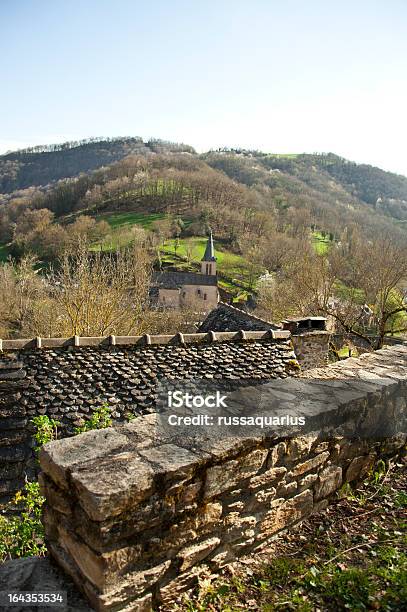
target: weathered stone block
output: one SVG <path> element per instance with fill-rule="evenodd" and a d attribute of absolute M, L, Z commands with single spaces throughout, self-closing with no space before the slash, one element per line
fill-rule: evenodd
<path fill-rule="evenodd" d="M 47 503 L 51 506 L 51 508 L 69 516 L 71 513 L 72 509 L 71 505 L 72 501 L 65 491 L 55 486 L 54 482 L 43 473 L 40 473 L 38 477 L 41 493 L 47 499 Z"/>
<path fill-rule="evenodd" d="M 71 473 L 72 484 L 81 505 L 92 519 L 96 521 L 102 521 L 109 517 L 115 516 L 136 505 L 151 495 L 154 490 L 154 469 L 136 453 L 124 453 L 114 455 L 114 460 L 103 461 L 102 459 L 92 464 L 90 468 Z"/>
<path fill-rule="evenodd" d="M 272 488 L 265 490 L 260 490 L 255 493 L 254 497 L 257 503 L 266 505 L 270 503 L 276 496 L 276 490 L 273 486 Z"/>
<path fill-rule="evenodd" d="M 295 493 L 296 492 L 298 487 L 298 483 L 295 481 L 294 481 L 287 483 L 283 482 L 277 487 L 276 494 L 279 497 L 288 497 Z"/>
<path fill-rule="evenodd" d="M 327 497 L 340 488 L 342 481 L 342 468 L 334 466 L 327 466 L 320 474 L 315 486 L 315 500 L 317 501 L 323 498 Z"/>
<path fill-rule="evenodd" d="M 126 590 L 131 583 L 133 595 L 141 594 L 158 580 L 165 572 L 171 564 L 170 560 L 142 571 L 131 571 L 132 566 L 141 554 L 136 547 L 129 546 L 101 554 L 96 554 L 83 542 L 72 533 L 67 531 L 64 527 L 59 526 L 59 543 L 73 559 L 83 576 L 93 584 L 100 593 L 107 593 L 112 590 L 116 592 L 122 590 Z M 122 581 L 121 575 L 127 576 L 120 589 L 116 588 Z"/>
<path fill-rule="evenodd" d="M 232 561 L 234 561 L 236 557 L 236 553 L 229 544 L 225 544 L 217 549 L 216 554 L 207 561 L 211 568 L 215 570 L 215 571 L 223 567 Z"/>
<path fill-rule="evenodd" d="M 350 482 L 361 478 L 372 468 L 374 464 L 376 459 L 375 455 L 367 455 L 359 457 L 355 457 L 351 462 L 346 472 L 346 476 L 345 478 L 346 482 Z"/>
<path fill-rule="evenodd" d="M 295 478 L 305 473 L 316 469 L 325 463 L 329 458 L 329 452 L 326 451 L 320 454 L 297 465 L 292 469 L 290 473 L 290 477 Z"/>
<path fill-rule="evenodd" d="M 265 535 L 269 536 L 297 522 L 310 514 L 313 508 L 313 494 L 309 491 L 304 491 L 298 495 L 284 502 L 280 505 L 268 512 L 260 524 L 260 532 L 257 539 L 261 539 Z"/>
<path fill-rule="evenodd" d="M 190 478 L 199 465 L 202 460 L 198 455 L 172 444 L 164 444 L 158 447 L 140 450 L 139 455 L 153 465 L 156 473 L 162 475 L 165 480 L 175 479 L 185 479 Z"/>
<path fill-rule="evenodd" d="M 318 478 L 318 474 L 309 474 L 300 480 L 298 484 L 301 491 L 305 489 L 309 488 L 316 482 Z"/>
<path fill-rule="evenodd" d="M 69 489 L 68 482 L 66 478 L 68 471 L 71 471 L 77 464 L 83 467 L 85 463 L 93 460 L 98 459 L 123 446 L 127 443 L 127 438 L 111 428 L 100 430 L 90 431 L 71 438 L 51 442 L 47 444 L 41 449 L 40 456 L 41 469 L 46 473 L 62 488 Z"/>
<path fill-rule="evenodd" d="M 182 593 L 193 588 L 198 584 L 199 574 L 200 573 L 198 568 L 193 568 L 190 572 L 186 572 L 173 578 L 164 585 L 160 585 L 159 590 L 159 597 L 161 604 L 168 606 L 172 606 L 175 601 L 179 603 L 179 599 Z"/>
<path fill-rule="evenodd" d="M 390 456 L 394 454 L 405 446 L 407 442 L 407 433 L 398 433 L 398 434 L 389 439 L 384 441 L 381 447 L 381 452 L 386 455 L 390 455 Z"/>
<path fill-rule="evenodd" d="M 250 479 L 248 486 L 249 489 L 255 489 L 259 487 L 267 487 L 272 484 L 275 484 L 283 479 L 287 471 L 286 467 L 279 467 L 277 468 L 272 468 L 267 470 L 261 474 Z"/>
<path fill-rule="evenodd" d="M 242 539 L 243 538 L 251 538 L 254 534 L 253 530 L 257 523 L 257 518 L 254 516 L 242 516 L 236 512 L 232 512 L 224 518 L 224 541 L 231 543 Z"/>
<path fill-rule="evenodd" d="M 287 453 L 288 457 L 291 461 L 296 461 L 308 455 L 313 444 L 319 437 L 315 434 L 310 435 L 297 437 L 289 441 Z"/>
<path fill-rule="evenodd" d="M 267 462 L 267 467 L 275 467 L 278 463 L 282 462 L 287 452 L 287 445 L 285 442 L 281 442 L 274 446 L 271 450 Z"/>
<path fill-rule="evenodd" d="M 200 561 L 204 559 L 220 544 L 220 540 L 217 536 L 192 545 L 182 549 L 178 556 L 181 562 L 180 567 L 180 571 L 183 572 L 187 570 Z"/>
<path fill-rule="evenodd" d="M 258 449 L 245 456 L 239 458 L 207 469 L 204 493 L 205 498 L 213 497 L 237 485 L 238 482 L 248 477 L 257 473 L 262 466 L 269 452 L 265 449 Z"/>

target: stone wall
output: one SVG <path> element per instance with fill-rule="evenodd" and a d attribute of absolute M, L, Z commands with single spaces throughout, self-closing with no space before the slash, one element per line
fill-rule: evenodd
<path fill-rule="evenodd" d="M 36 476 L 37 464 L 33 451 L 32 437 L 34 430 L 30 420 L 39 415 L 46 415 L 59 421 L 59 437 L 71 435 L 75 427 L 82 425 L 92 415 L 92 411 L 104 403 L 109 404 L 114 422 L 125 421 L 128 415 L 148 414 L 156 410 L 156 383 L 163 379 L 185 379 L 202 377 L 208 379 L 255 379 L 264 380 L 292 375 L 298 373 L 298 364 L 292 349 L 288 332 L 277 331 L 272 333 L 261 332 L 159 335 L 154 336 L 92 338 L 53 338 L 26 340 L 0 340 L 0 402 L 0 480 L 0 497 L 14 494 L 20 487 L 26 474 L 31 480 Z M 19 361 L 12 362 L 12 356 Z"/>
<path fill-rule="evenodd" d="M 41 455 L 41 482 L 46 501 L 44 523 L 50 553 L 72 578 L 96 610 L 119 610 L 146 611 L 174 600 L 184 591 L 194 586 L 201 571 L 205 569 L 213 572 L 241 555 L 258 550 L 274 535 L 327 506 L 330 497 L 343 483 L 358 480 L 373 466 L 378 456 L 390 456 L 399 453 L 406 441 L 407 346 L 386 349 L 309 373 L 309 378 L 283 380 L 267 383 L 276 397 L 297 408 L 308 418 L 311 431 L 283 437 L 277 435 L 233 438 L 202 435 L 191 442 L 161 432 L 157 427 L 157 415 L 146 415 L 118 428 L 95 431 L 45 445 Z"/>
<path fill-rule="evenodd" d="M 302 370 L 306 370 L 318 367 L 322 367 L 328 364 L 330 333 L 326 331 L 315 331 L 299 334 L 292 335 L 292 340 L 295 353 Z"/>
<path fill-rule="evenodd" d="M 22 367 L 22 363 L 12 358 L 0 357 L 0 504 L 6 503 L 22 485 L 24 481 L 24 476 L 27 459 L 30 453 L 28 441 L 26 409 L 21 400 L 22 393 L 27 385 L 26 374 Z"/>

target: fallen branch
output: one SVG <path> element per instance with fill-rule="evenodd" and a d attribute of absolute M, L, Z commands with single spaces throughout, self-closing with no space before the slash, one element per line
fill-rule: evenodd
<path fill-rule="evenodd" d="M 360 548 L 368 546 L 374 546 L 378 544 L 381 544 L 398 542 L 398 540 L 390 539 L 388 540 L 379 540 L 372 542 L 361 543 L 357 545 L 351 547 L 340 552 L 336 555 L 324 563 L 324 565 L 327 565 L 347 553 Z"/>

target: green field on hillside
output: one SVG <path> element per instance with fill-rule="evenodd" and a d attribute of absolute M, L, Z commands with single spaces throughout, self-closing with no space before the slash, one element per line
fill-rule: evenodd
<path fill-rule="evenodd" d="M 114 251 L 128 246 L 133 242 L 135 235 L 134 233 L 137 227 L 141 228 L 147 231 L 151 230 L 152 224 L 156 221 L 162 220 L 166 217 L 166 213 L 151 213 L 127 212 L 111 213 L 103 213 L 95 216 L 96 221 L 106 221 L 109 225 L 112 231 L 107 236 L 100 241 L 92 245 L 91 250 Z"/>
<path fill-rule="evenodd" d="M 324 255 L 328 252 L 332 242 L 326 234 L 325 236 L 319 231 L 313 231 L 312 234 L 312 242 L 315 252 L 319 255 Z"/>
<path fill-rule="evenodd" d="M 272 154 L 268 154 L 267 157 L 284 158 L 292 158 L 292 159 L 296 158 L 301 154 L 295 153 L 270 153 Z"/>
<path fill-rule="evenodd" d="M 154 221 L 161 220 L 166 217 L 165 213 L 154 213 L 125 212 L 121 213 L 106 213 L 95 216 L 97 221 L 105 220 L 112 229 L 112 234 L 105 239 L 102 244 L 94 245 L 94 249 L 112 250 L 120 246 L 125 246 L 126 240 L 131 243 L 131 232 L 127 231 L 136 225 L 140 226 L 147 230 L 151 230 Z M 185 237 L 181 237 L 178 241 L 178 246 L 176 252 L 174 247 L 176 240 L 172 239 L 166 241 L 161 249 L 169 264 L 175 256 L 183 258 L 187 258 L 188 249 L 191 248 L 190 260 L 194 262 L 200 261 L 204 253 L 208 237 L 202 236 Z M 241 275 L 243 270 L 247 267 L 247 263 L 243 257 L 226 250 L 219 250 L 215 244 L 218 268 L 230 277 L 237 274 Z M 183 219 L 186 226 L 189 220 Z"/>
<path fill-rule="evenodd" d="M 98 221 L 104 220 L 114 229 L 124 227 L 130 227 L 134 225 L 139 225 L 146 229 L 150 229 L 154 221 L 161 220 L 166 217 L 166 213 L 152 213 L 128 212 L 124 212 L 122 213 L 104 213 L 98 215 L 94 218 Z"/>
<path fill-rule="evenodd" d="M 237 274 L 247 267 L 247 262 L 243 257 L 226 250 L 221 250 L 215 245 L 215 255 L 217 259 L 217 263 L 218 269 L 223 271 L 229 275 Z M 206 237 L 196 236 L 188 238 L 180 238 L 178 241 L 178 247 L 176 251 L 176 255 L 182 257 L 186 257 L 189 245 L 191 248 L 192 261 L 200 261 L 204 254 L 207 241 Z M 175 255 L 175 239 L 167 240 L 163 248 L 163 252 Z"/>

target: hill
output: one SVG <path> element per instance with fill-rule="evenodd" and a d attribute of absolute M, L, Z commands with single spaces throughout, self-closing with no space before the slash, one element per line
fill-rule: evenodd
<path fill-rule="evenodd" d="M 257 151 L 224 150 L 208 153 L 205 157 L 212 166 L 220 169 L 233 178 L 250 186 L 262 181 L 274 185 L 278 179 L 276 172 L 297 179 L 319 192 L 336 193 L 339 199 L 350 198 L 357 204 L 358 201 L 368 204 L 373 208 L 386 215 L 399 220 L 407 220 L 407 177 L 393 173 L 365 164 L 357 164 L 331 153 L 325 154 L 309 154 L 289 155 L 265 154 Z M 265 172 L 270 172 L 274 179 L 266 176 Z"/>
<path fill-rule="evenodd" d="M 233 285 L 240 291 L 250 290 L 261 269 L 278 272 L 290 259 L 299 261 L 309 248 L 321 254 L 328 252 L 334 242 L 347 245 L 359 234 L 363 240 L 374 240 L 386 233 L 395 240 L 405 242 L 403 222 L 407 220 L 407 178 L 369 166 L 355 164 L 333 154 L 278 155 L 253 151 L 224 149 L 197 155 L 192 147 L 156 140 L 144 142 L 139 138 L 95 139 L 90 141 L 29 149 L 0 157 L 0 175 L 3 192 L 0 196 L 0 259 L 4 260 L 11 254 L 18 257 L 25 253 L 35 253 L 41 260 L 52 261 L 78 236 L 86 236 L 93 249 L 111 250 L 128 245 L 144 236 L 153 244 L 162 263 L 191 267 L 198 256 L 196 248 L 211 226 L 221 253 L 225 286 Z"/>
<path fill-rule="evenodd" d="M 100 138 L 64 143 L 60 145 L 48 145 L 29 148 L 10 153 L 0 156 L 0 193 L 9 193 L 32 186 L 45 185 L 64 178 L 73 177 L 83 173 L 88 173 L 96 169 L 110 164 L 132 154 L 143 155 L 160 152 L 179 152 L 183 151 L 194 152 L 192 147 L 156 140 L 145 142 L 139 137 L 126 137 L 124 138 L 106 139 Z"/>

